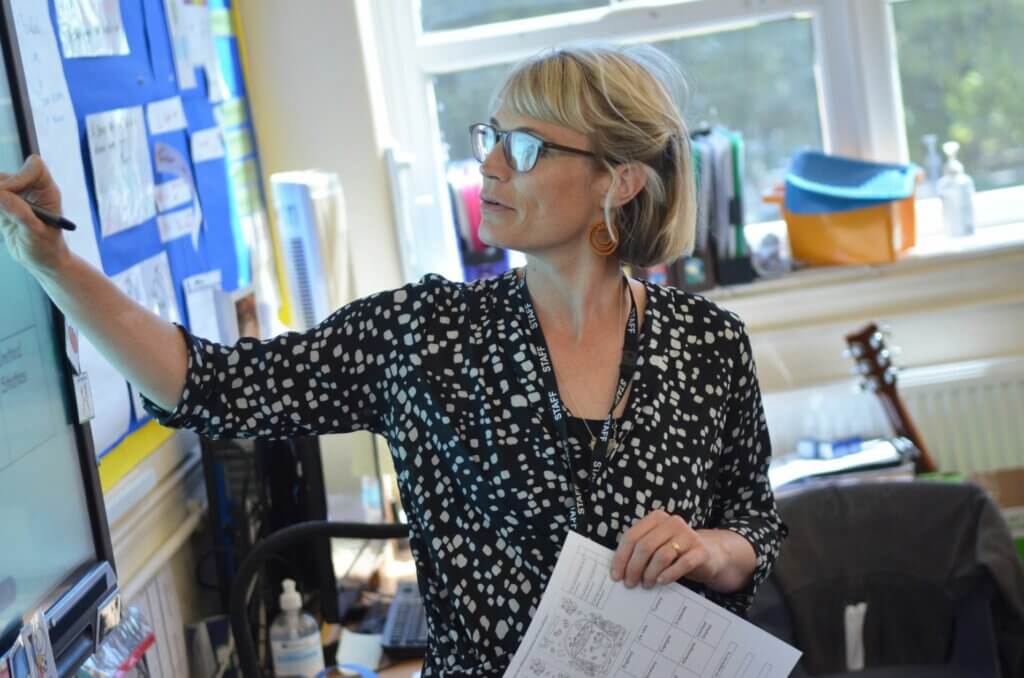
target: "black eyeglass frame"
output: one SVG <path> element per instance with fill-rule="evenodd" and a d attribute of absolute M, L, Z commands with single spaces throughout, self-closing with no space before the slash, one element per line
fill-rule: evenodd
<path fill-rule="evenodd" d="M 470 126 L 469 130 L 471 138 L 471 146 L 476 156 L 476 144 L 472 142 L 477 129 L 487 129 L 493 132 L 495 136 L 495 144 L 501 144 L 505 160 L 509 167 L 518 172 L 525 173 L 531 171 L 536 165 L 544 150 L 555 150 L 573 154 L 595 158 L 598 157 L 595 153 L 581 149 L 566 146 L 547 141 L 530 132 L 523 130 L 501 130 L 492 125 L 485 123 L 477 123 Z M 504 142 L 510 135 L 523 135 L 536 142 L 538 146 L 538 151 L 530 167 L 518 170 L 509 149 L 510 144 Z M 476 157 L 479 162 L 484 162 L 485 158 Z"/>

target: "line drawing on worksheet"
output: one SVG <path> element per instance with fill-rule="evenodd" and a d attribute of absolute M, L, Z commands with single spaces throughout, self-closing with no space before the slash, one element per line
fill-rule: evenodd
<path fill-rule="evenodd" d="M 799 652 L 703 597 L 676 583 L 649 589 L 626 589 L 624 585 L 609 578 L 612 551 L 571 532 L 549 585 L 521 645 L 505 675 L 522 678 L 776 678 L 788 675 L 799 657 Z"/>

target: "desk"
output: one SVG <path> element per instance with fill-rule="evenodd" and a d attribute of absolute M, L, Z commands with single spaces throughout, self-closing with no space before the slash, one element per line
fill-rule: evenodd
<path fill-rule="evenodd" d="M 415 580 L 415 565 L 410 555 L 404 558 L 395 556 L 394 548 L 388 548 L 385 553 L 386 556 L 379 589 L 384 592 L 394 594 L 399 582 L 404 581 Z M 400 661 L 396 664 L 378 672 L 379 678 L 409 678 L 422 668 L 423 661 L 418 659 Z M 393 547 L 393 543 L 389 542 L 389 546 Z"/>
<path fill-rule="evenodd" d="M 422 668 L 422 660 L 405 660 L 396 665 L 380 671 L 378 671 L 380 678 L 410 678 L 414 673 Z"/>

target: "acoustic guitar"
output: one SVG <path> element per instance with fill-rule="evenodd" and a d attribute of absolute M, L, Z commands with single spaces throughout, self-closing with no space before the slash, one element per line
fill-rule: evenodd
<path fill-rule="evenodd" d="M 896 435 L 905 437 L 911 441 L 920 452 L 915 461 L 915 472 L 920 473 L 936 472 L 937 467 L 927 448 L 924 440 L 911 418 L 897 390 L 898 367 L 893 364 L 891 352 L 885 342 L 885 336 L 875 323 L 871 323 L 862 329 L 845 337 L 850 355 L 855 361 L 858 372 L 862 375 L 862 386 L 867 390 L 871 390 L 879 399 Z"/>

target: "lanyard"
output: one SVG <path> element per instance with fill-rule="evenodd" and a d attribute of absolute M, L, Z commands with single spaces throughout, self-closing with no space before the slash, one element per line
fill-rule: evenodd
<path fill-rule="evenodd" d="M 574 493 L 574 505 L 570 513 L 570 525 L 574 532 L 584 516 L 585 508 L 582 490 L 578 484 L 568 439 L 567 414 L 561 403 L 548 347 L 526 284 L 525 272 L 518 280 L 517 289 L 526 312 L 533 343 L 540 362 L 541 374 L 547 393 L 550 410 L 562 444 L 563 454 Z M 599 440 L 595 447 L 589 484 L 592 488 L 596 483 L 598 475 L 611 447 L 611 434 L 614 411 L 624 395 L 633 376 L 639 344 L 638 319 L 635 300 L 627 282 L 630 298 L 630 313 L 626 324 L 623 351 L 619 369 L 619 378 L 611 408 L 603 423 Z"/>

